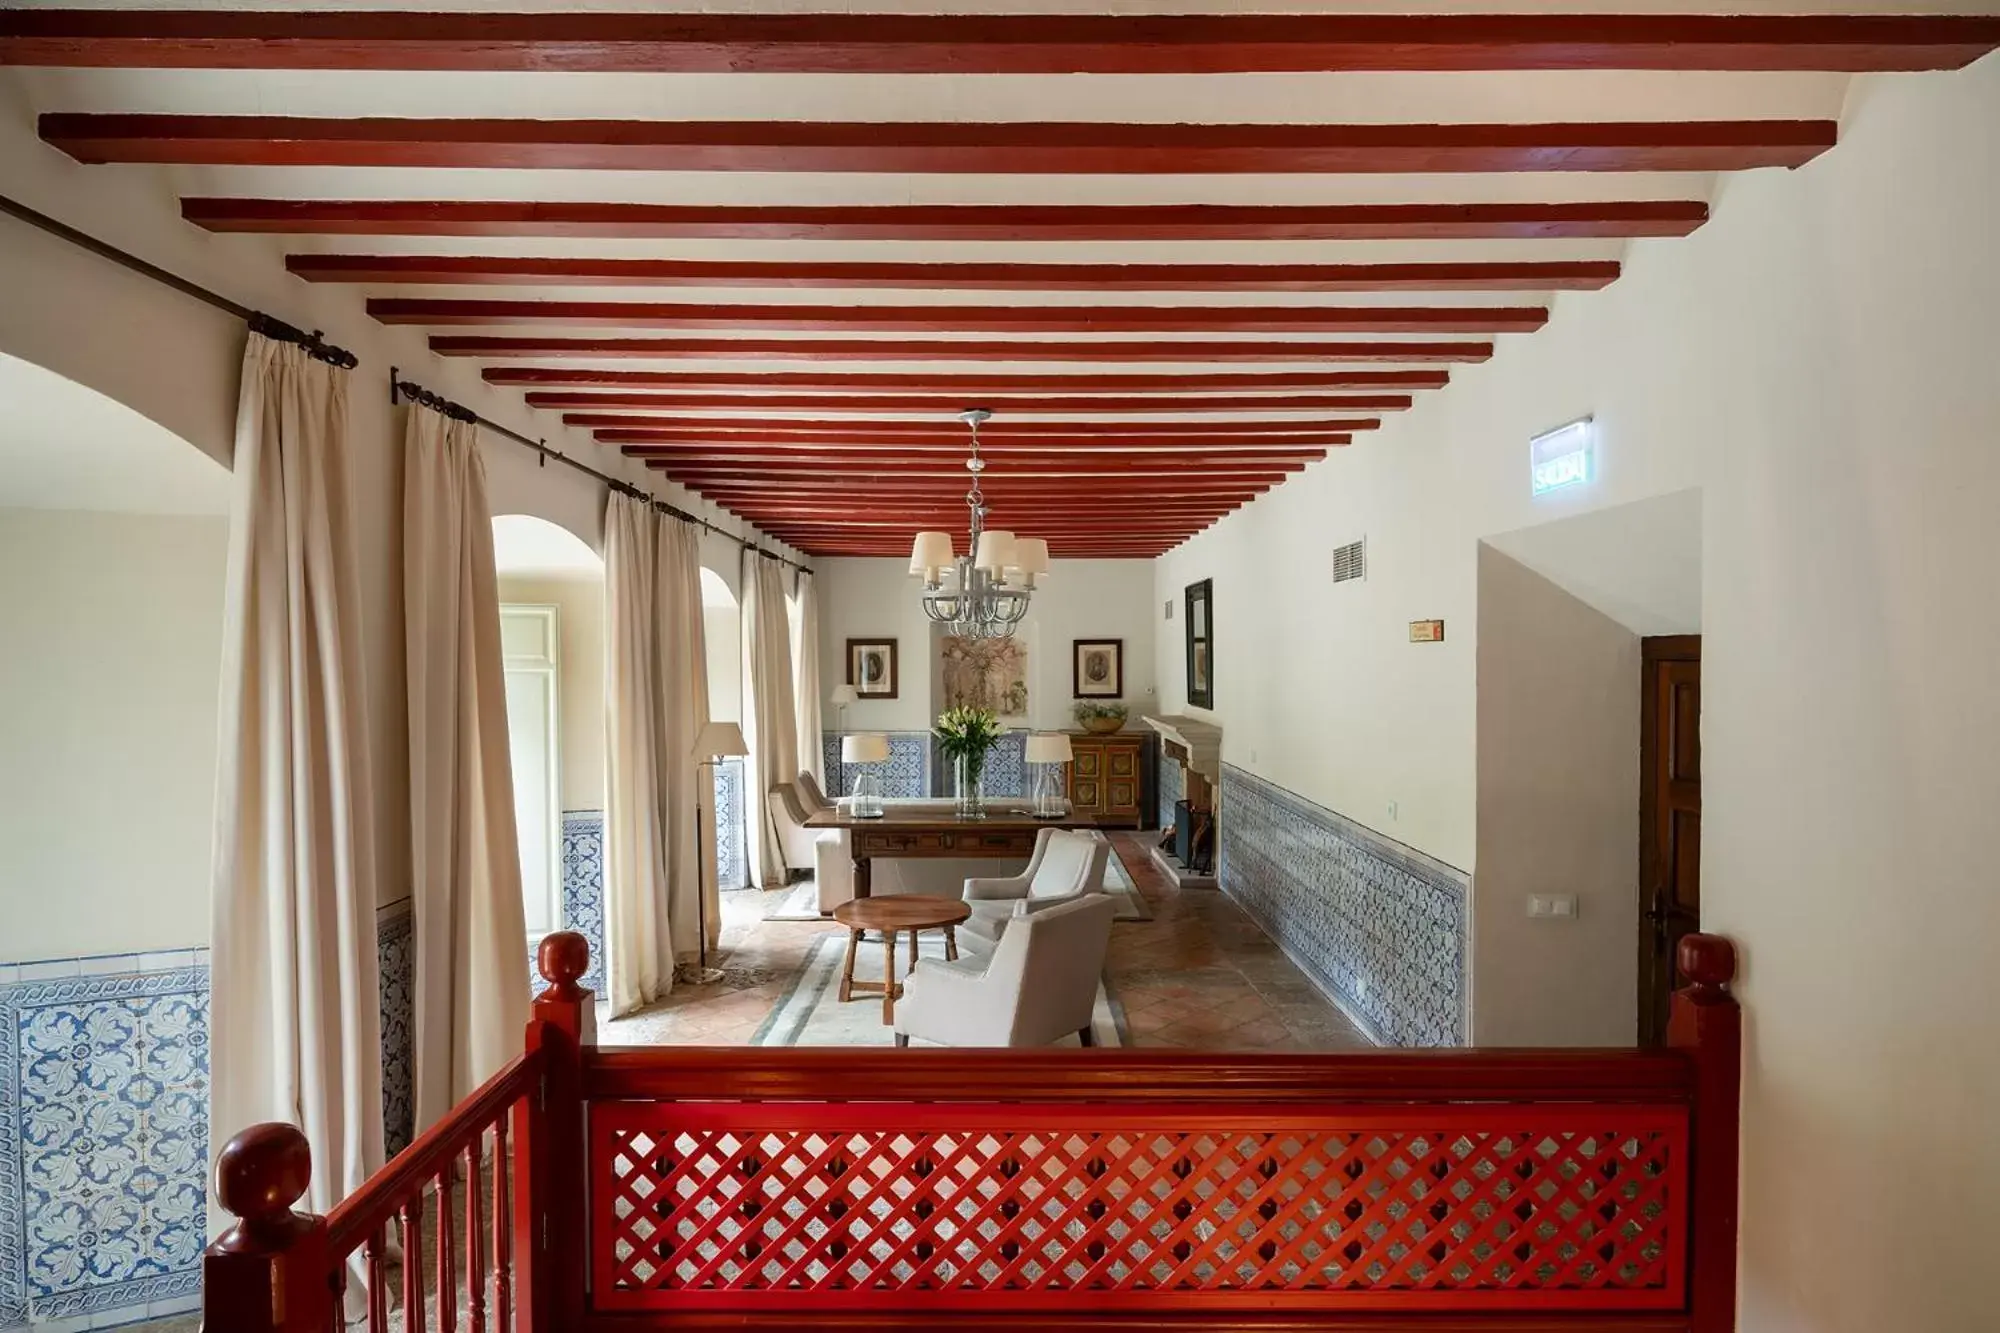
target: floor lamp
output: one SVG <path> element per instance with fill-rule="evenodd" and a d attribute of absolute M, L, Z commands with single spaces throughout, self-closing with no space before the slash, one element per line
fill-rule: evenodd
<path fill-rule="evenodd" d="M 698 773 L 707 770 L 706 792 L 714 791 L 714 770 L 720 758 L 746 756 L 748 750 L 737 722 L 710 721 L 703 728 L 694 747 Z M 699 941 L 698 964 L 691 980 L 696 984 L 709 984 L 723 979 L 723 971 L 709 967 L 707 952 L 706 905 L 708 883 L 707 870 L 710 858 L 703 834 L 704 789 L 698 782 L 696 824 L 698 855 L 697 878 L 697 902 Z M 716 858 L 719 867 L 719 845 Z"/>
<path fill-rule="evenodd" d="M 830 700 L 836 710 L 836 732 L 845 735 L 845 716 L 848 707 L 859 700 L 855 687 L 849 684 L 840 684 L 833 689 Z M 847 794 L 848 775 L 846 762 L 843 754 L 840 766 L 838 786 L 834 794 L 836 797 Z"/>

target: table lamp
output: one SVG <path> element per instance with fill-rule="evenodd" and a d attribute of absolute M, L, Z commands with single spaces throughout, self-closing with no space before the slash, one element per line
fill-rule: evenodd
<path fill-rule="evenodd" d="M 857 733 L 844 736 L 842 740 L 842 765 L 862 765 L 862 773 L 855 779 L 851 805 L 852 815 L 857 818 L 881 818 L 884 814 L 879 781 L 871 768 L 890 759 L 890 748 L 887 736 L 879 733 Z"/>
<path fill-rule="evenodd" d="M 697 967 L 692 977 L 686 979 L 698 984 L 708 984 L 723 979 L 722 970 L 708 967 L 706 922 L 707 868 L 715 849 L 705 845 L 702 797 L 703 785 L 698 782 L 696 815 L 698 852 L 697 901 L 699 950 Z M 748 749 L 737 722 L 709 721 L 698 735 L 692 754 L 698 760 L 697 769 L 711 770 L 705 789 L 711 793 L 714 789 L 713 769 L 720 758 L 746 756 Z"/>
<path fill-rule="evenodd" d="M 1060 818 L 1068 812 L 1061 776 L 1061 767 L 1072 761 L 1073 755 L 1069 737 L 1065 732 L 1030 734 L 1026 744 L 1025 762 L 1038 766 L 1034 813 L 1036 818 L 1047 819 Z"/>

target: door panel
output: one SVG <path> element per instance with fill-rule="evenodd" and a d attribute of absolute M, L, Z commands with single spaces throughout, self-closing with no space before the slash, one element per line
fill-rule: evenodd
<path fill-rule="evenodd" d="M 1670 636 L 1642 640 L 1641 801 L 1639 984 L 1638 1007 L 1640 1044 L 1655 1045 L 1664 1042 L 1669 996 L 1680 981 L 1673 959 L 1681 937 L 1700 928 L 1700 823 L 1701 817 L 1700 636 Z"/>

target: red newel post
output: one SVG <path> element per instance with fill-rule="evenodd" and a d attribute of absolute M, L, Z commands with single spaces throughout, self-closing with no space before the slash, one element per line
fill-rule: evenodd
<path fill-rule="evenodd" d="M 325 1219 L 292 1210 L 305 1194 L 310 1183 L 311 1153 L 302 1131 L 285 1123 L 263 1123 L 238 1132 L 222 1150 L 216 1164 L 217 1200 L 237 1221 L 206 1249 L 204 1256 L 203 1327 L 211 1333 L 323 1333 L 334 1319 L 335 1275 L 329 1267 Z"/>
<path fill-rule="evenodd" d="M 590 965 L 587 939 L 574 931 L 548 935 L 538 948 L 538 969 L 550 986 L 535 999 L 526 1035 L 526 1050 L 542 1052 L 542 1078 L 538 1093 L 514 1108 L 515 1239 L 517 1307 L 526 1320 L 516 1325 L 520 1333 L 554 1333 L 580 1326 L 585 1304 L 585 1137 L 581 1078 L 583 1049 L 595 1045 L 595 995 L 577 983 Z"/>
<path fill-rule="evenodd" d="M 1741 1010 L 1728 988 L 1737 966 L 1734 947 L 1726 938 L 1698 933 L 1685 936 L 1678 945 L 1676 965 L 1688 984 L 1672 996 L 1668 1033 L 1669 1045 L 1688 1051 L 1697 1068 L 1694 1106 L 1689 1297 L 1690 1333 L 1733 1333 L 1736 1327 L 1736 1291 L 1739 1131 L 1741 1072 Z"/>

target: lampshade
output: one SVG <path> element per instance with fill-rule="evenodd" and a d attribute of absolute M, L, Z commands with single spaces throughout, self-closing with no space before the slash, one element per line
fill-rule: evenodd
<path fill-rule="evenodd" d="M 946 569 L 953 565 L 955 557 L 951 535 L 943 531 L 920 531 L 915 537 L 909 573 L 916 575 L 927 575 L 931 572 Z"/>
<path fill-rule="evenodd" d="M 854 704 L 858 701 L 858 696 L 854 687 L 850 684 L 843 683 L 834 687 L 829 701 L 836 707 L 842 707 Z"/>
<path fill-rule="evenodd" d="M 1048 545 L 1045 539 L 1017 537 L 1014 542 L 1014 557 L 1010 565 L 1025 575 L 1042 575 L 1050 571 Z"/>
<path fill-rule="evenodd" d="M 698 758 L 707 758 L 748 755 L 748 749 L 738 723 L 726 721 L 709 721 L 699 735 L 691 753 Z"/>
<path fill-rule="evenodd" d="M 879 733 L 857 733 L 844 736 L 842 742 L 842 762 L 850 764 L 864 764 L 886 762 L 890 757 L 890 748 L 887 736 Z"/>
<path fill-rule="evenodd" d="M 1026 743 L 1026 762 L 1032 764 L 1055 764 L 1072 762 L 1073 755 L 1069 735 L 1058 732 L 1054 733 L 1036 733 L 1029 736 Z"/>
<path fill-rule="evenodd" d="M 974 560 L 975 567 L 989 572 L 997 576 L 1003 573 L 1004 569 L 1015 564 L 1015 538 L 1012 532 L 1004 530 L 988 530 L 980 535 Z"/>

